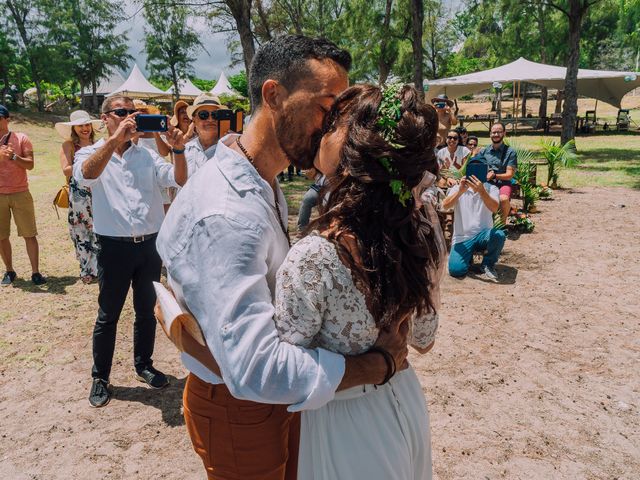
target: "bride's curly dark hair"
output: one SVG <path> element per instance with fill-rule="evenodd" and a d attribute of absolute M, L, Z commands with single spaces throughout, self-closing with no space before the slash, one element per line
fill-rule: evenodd
<path fill-rule="evenodd" d="M 338 169 L 321 194 L 320 216 L 306 230 L 321 230 L 337 247 L 343 260 L 351 270 L 358 285 L 365 293 L 368 307 L 378 326 L 382 328 L 413 313 L 421 314 L 435 310 L 429 291 L 435 279 L 430 278 L 437 269 L 439 261 L 439 252 L 434 231 L 421 208 L 416 210 L 413 197 L 403 205 L 390 186 L 390 180 L 399 179 L 410 189 L 418 185 L 426 170 L 437 176 L 438 168 L 434 152 L 438 123 L 437 115 L 433 106 L 425 104 L 413 87 L 405 85 L 399 92 L 401 114 L 391 143 L 386 141 L 377 125 L 379 118 L 378 110 L 382 99 L 381 88 L 371 85 L 357 85 L 348 89 L 339 96 L 327 118 L 326 132 L 346 125 L 346 139 L 341 149 Z M 343 236 L 346 232 L 356 238 L 359 261 L 355 261 Z M 389 159 L 393 174 L 380 162 Z"/>

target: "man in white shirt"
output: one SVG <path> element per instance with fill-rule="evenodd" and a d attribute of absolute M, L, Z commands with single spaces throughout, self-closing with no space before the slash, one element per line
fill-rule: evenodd
<path fill-rule="evenodd" d="M 165 161 L 151 150 L 137 145 L 130 140 L 137 138 L 135 117 L 137 113 L 130 97 L 108 97 L 103 104 L 101 117 L 106 125 L 109 136 L 77 152 L 73 167 L 73 175 L 81 187 L 91 187 L 94 229 L 100 245 L 98 256 L 99 308 L 93 335 L 93 381 L 89 399 L 91 406 L 102 407 L 110 401 L 109 379 L 115 345 L 117 324 L 130 286 L 132 286 L 135 315 L 134 330 L 134 362 L 137 378 L 153 388 L 162 388 L 168 384 L 167 377 L 152 366 L 156 324 L 153 310 L 156 298 L 152 282 L 160 279 L 161 261 L 155 247 L 155 239 L 164 218 L 161 188 L 182 186 L 187 179 L 187 171 L 182 133 L 176 128 L 167 133 L 167 140 L 173 149 L 174 165 Z"/>
<path fill-rule="evenodd" d="M 305 349 L 280 341 L 273 321 L 275 276 L 288 251 L 287 204 L 275 177 L 290 163 L 307 169 L 311 166 L 321 138 L 324 118 L 337 96 L 347 87 L 351 56 L 328 41 L 285 35 L 263 45 L 254 57 L 249 76 L 253 115 L 242 136 L 228 135 L 218 142 L 216 153 L 185 186 L 171 208 L 158 237 L 158 250 L 168 270 L 170 282 L 178 300 L 192 312 L 202 328 L 207 346 L 201 347 L 183 330 L 183 362 L 190 371 L 184 394 L 184 416 L 195 449 L 202 459 L 210 479 L 277 480 L 296 478 L 299 417 L 287 411 L 318 408 L 333 398 L 336 390 L 367 383 L 382 383 L 390 356 L 400 366 L 406 357 L 406 332 L 384 332 L 377 344 L 389 353 L 373 352 L 348 358 L 322 349 Z"/>
<path fill-rule="evenodd" d="M 448 194 L 442 205 L 443 209 L 449 209 L 454 208 L 454 226 L 449 259 L 449 272 L 451 276 L 462 277 L 466 275 L 473 258 L 473 253 L 486 251 L 481 265 L 482 271 L 489 280 L 497 281 L 498 277 L 494 267 L 503 248 L 506 237 L 504 230 L 494 228 L 493 214 L 499 209 L 499 189 L 494 185 L 480 182 L 476 177 L 463 177 L 459 184 L 449 189 Z"/>

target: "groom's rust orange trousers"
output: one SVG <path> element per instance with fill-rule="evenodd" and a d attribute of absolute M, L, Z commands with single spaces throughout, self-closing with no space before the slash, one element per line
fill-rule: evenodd
<path fill-rule="evenodd" d="M 300 425 L 300 415 L 287 412 L 285 405 L 262 404 L 234 398 L 224 384 L 213 385 L 203 381 L 193 374 L 189 374 L 184 391 L 183 400 L 185 421 L 194 449 L 203 461 L 209 480 L 295 480 L 297 472 Z"/>

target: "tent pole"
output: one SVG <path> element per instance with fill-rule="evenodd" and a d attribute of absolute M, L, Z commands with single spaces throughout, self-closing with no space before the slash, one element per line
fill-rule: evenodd
<path fill-rule="evenodd" d="M 517 92 L 516 101 L 515 99 L 516 104 L 514 114 L 515 119 L 514 128 L 514 136 L 517 136 L 517 127 L 518 115 L 520 100 L 520 93 L 521 83 L 519 80 L 517 83 Z"/>

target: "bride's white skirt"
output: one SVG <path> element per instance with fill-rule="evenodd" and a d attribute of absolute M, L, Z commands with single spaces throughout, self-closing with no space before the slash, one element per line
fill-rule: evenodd
<path fill-rule="evenodd" d="M 413 369 L 409 367 L 392 378 L 388 384 L 376 388 L 371 385 L 354 387 L 337 393 L 335 399 L 320 409 L 302 412 L 298 480 L 430 480 L 432 476 L 429 418 L 425 399 L 418 379 Z"/>

